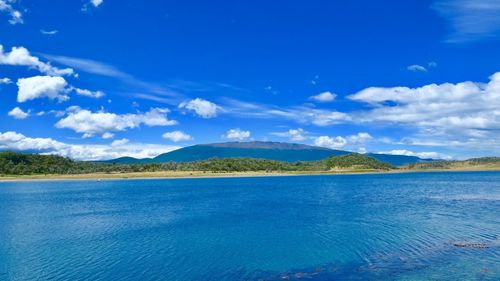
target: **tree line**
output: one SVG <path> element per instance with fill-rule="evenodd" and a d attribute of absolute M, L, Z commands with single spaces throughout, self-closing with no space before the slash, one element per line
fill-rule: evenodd
<path fill-rule="evenodd" d="M 12 152 L 0 152 L 0 174 L 5 175 L 70 174 L 107 173 L 123 173 L 169 171 L 193 171 L 216 172 L 236 172 L 259 171 L 273 172 L 288 171 L 327 171 L 334 168 L 347 168 L 352 167 L 366 169 L 380 169 L 384 170 L 391 169 L 391 165 L 379 161 L 373 158 L 359 154 L 352 154 L 332 157 L 325 160 L 319 161 L 287 162 L 263 159 L 245 158 L 224 158 L 222 159 L 214 158 L 207 160 L 188 162 L 178 162 L 131 164 L 103 163 L 80 161 L 75 161 L 71 159 L 54 155 L 27 154 Z"/>

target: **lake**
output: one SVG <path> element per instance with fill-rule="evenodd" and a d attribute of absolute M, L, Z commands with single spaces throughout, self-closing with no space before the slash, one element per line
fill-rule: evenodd
<path fill-rule="evenodd" d="M 500 172 L 451 172 L 447 173 L 422 173 L 238 178 L 58 181 L 0 182 L 0 280 L 289 280 L 500 280 Z"/>

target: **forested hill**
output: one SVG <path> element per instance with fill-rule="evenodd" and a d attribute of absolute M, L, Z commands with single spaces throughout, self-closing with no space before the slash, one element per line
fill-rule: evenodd
<path fill-rule="evenodd" d="M 33 175 L 66 174 L 111 173 L 126 173 L 168 171 L 191 171 L 214 172 L 244 172 L 248 171 L 265 172 L 341 172 L 403 170 L 450 169 L 500 169 L 500 157 L 492 157 L 478 158 L 461 161 L 440 161 L 412 164 L 401 167 L 395 167 L 388 163 L 380 161 L 367 155 L 353 153 L 330 157 L 321 161 L 289 162 L 263 159 L 245 158 L 227 158 L 223 159 L 215 158 L 200 161 L 184 162 L 153 163 L 133 164 L 100 163 L 79 161 L 75 161 L 60 156 L 50 155 L 26 154 L 11 152 L 0 152 L 0 175 Z"/>
<path fill-rule="evenodd" d="M 152 159 L 137 159 L 129 157 L 125 157 L 104 161 L 110 163 L 120 163 L 124 164 L 143 163 L 189 162 L 195 161 L 206 160 L 213 158 L 251 158 L 264 159 L 288 162 L 307 161 L 316 161 L 323 160 L 329 157 L 351 154 L 352 152 L 331 149 L 300 144 L 275 142 L 266 142 L 254 141 L 252 142 L 234 142 L 207 144 L 196 145 L 182 148 L 177 150 L 162 154 Z M 429 159 L 421 159 L 417 157 L 411 156 L 380 154 L 369 154 L 367 155 L 380 161 L 389 163 L 394 166 L 429 161 Z"/>
<path fill-rule="evenodd" d="M 288 162 L 264 159 L 246 158 L 228 158 L 222 159 L 214 158 L 206 160 L 187 162 L 151 163 L 135 164 L 96 163 L 92 162 L 74 161 L 60 156 L 31 154 L 25 154 L 10 152 L 0 152 L 0 175 L 32 175 L 55 174 L 75 174 L 98 173 L 123 173 L 146 172 L 169 171 L 193 171 L 216 172 L 244 172 L 248 171 L 281 172 L 303 172 L 307 171 L 316 172 L 326 172 L 332 170 L 388 170 L 394 168 L 389 164 L 381 162 L 371 157 L 359 154 L 352 154 L 332 157 L 319 161 L 297 162 Z"/>

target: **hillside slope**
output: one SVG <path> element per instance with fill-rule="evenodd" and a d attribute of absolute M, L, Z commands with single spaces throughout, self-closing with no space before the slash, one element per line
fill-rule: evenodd
<path fill-rule="evenodd" d="M 182 148 L 177 150 L 162 154 L 152 159 L 135 159 L 130 157 L 126 157 L 105 161 L 109 163 L 119 163 L 123 164 L 142 163 L 187 162 L 205 160 L 213 158 L 251 158 L 272 160 L 289 162 L 306 161 L 316 161 L 325 159 L 334 156 L 346 155 L 352 153 L 347 151 L 337 150 L 300 144 L 275 142 L 263 142 L 256 141 L 252 142 L 233 142 L 196 145 Z M 427 160 L 412 156 L 377 154 L 366 154 L 380 161 L 389 163 L 392 165 L 397 166 L 422 162 Z"/>

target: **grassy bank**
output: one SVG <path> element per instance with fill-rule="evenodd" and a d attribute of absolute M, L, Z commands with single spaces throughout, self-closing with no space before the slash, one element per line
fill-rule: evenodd
<path fill-rule="evenodd" d="M 232 172 L 217 172 L 195 171 L 160 171 L 150 172 L 100 173 L 76 174 L 51 174 L 41 175 L 37 174 L 31 175 L 0 175 L 0 181 L 31 180 L 65 180 L 78 179 L 82 180 L 89 179 L 128 179 L 181 178 L 191 178 L 244 177 L 275 176 L 306 175 L 349 174 L 374 173 L 381 172 L 377 170 L 363 169 L 343 169 L 345 170 L 319 171 L 284 171 L 280 172 L 272 171 L 268 172 L 262 171 Z"/>
<path fill-rule="evenodd" d="M 59 180 L 88 180 L 121 179 L 164 179 L 187 178 L 212 178 L 235 177 L 253 177 L 276 176 L 325 175 L 360 174 L 388 174 L 403 173 L 426 172 L 454 172 L 477 171 L 500 171 L 500 166 L 487 166 L 485 167 L 465 167 L 450 169 L 401 169 L 383 170 L 361 169 L 351 169 L 324 171 L 297 171 L 275 172 L 217 172 L 195 171 L 167 171 L 145 172 L 117 173 L 99 173 L 77 174 L 58 174 L 36 175 L 0 175 L 0 181 Z"/>

